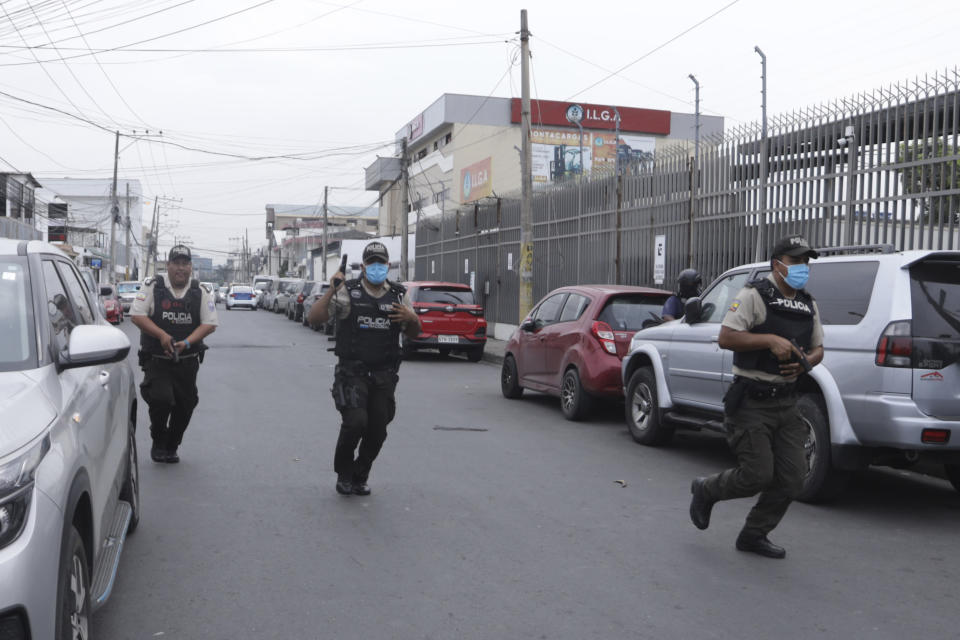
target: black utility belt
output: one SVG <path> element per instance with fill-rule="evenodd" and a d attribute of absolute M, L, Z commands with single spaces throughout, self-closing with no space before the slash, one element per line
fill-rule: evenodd
<path fill-rule="evenodd" d="M 747 395 L 752 398 L 759 400 L 790 396 L 796 393 L 797 385 L 795 382 L 783 383 L 777 383 L 760 381 L 738 376 L 734 376 L 734 384 L 740 384 L 745 386 Z"/>

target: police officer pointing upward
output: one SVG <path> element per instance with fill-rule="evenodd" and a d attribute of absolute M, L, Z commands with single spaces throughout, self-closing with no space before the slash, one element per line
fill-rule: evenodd
<path fill-rule="evenodd" d="M 772 558 L 784 558 L 787 552 L 766 537 L 779 523 L 791 502 L 802 488 L 807 466 L 804 448 L 808 428 L 797 407 L 797 378 L 811 367 L 819 364 L 823 357 L 823 332 L 817 307 L 811 295 L 804 290 L 809 274 L 808 259 L 819 257 L 802 236 L 795 235 L 779 240 L 772 253 L 770 275 L 747 284 L 733 301 L 723 320 L 718 340 L 720 347 L 734 351 L 733 366 L 734 380 L 724 398 L 725 422 L 728 443 L 737 457 L 737 467 L 693 481 L 690 517 L 699 529 L 708 528 L 712 506 L 718 501 L 760 495 L 736 541 L 736 549 Z"/>
<path fill-rule="evenodd" d="M 387 434 L 386 428 L 395 415 L 396 404 L 394 395 L 400 361 L 400 333 L 414 338 L 420 333 L 421 325 L 403 286 L 387 281 L 389 257 L 387 249 L 381 242 L 371 242 L 363 249 L 363 277 L 343 282 L 344 274 L 336 273 L 331 280 L 331 287 L 311 309 L 308 322 L 323 325 L 329 317 L 331 304 L 339 320 L 335 352 L 338 357 L 332 392 L 336 408 L 341 413 L 342 423 L 334 458 L 334 469 L 337 474 L 336 491 L 341 494 L 369 495 L 371 491 L 367 483 L 372 465 L 379 453 Z"/>
<path fill-rule="evenodd" d="M 177 244 L 168 252 L 167 277 L 160 275 L 146 281 L 131 306 L 131 321 L 141 330 L 140 364 L 144 372 L 144 379 L 140 386 L 143 399 L 149 406 L 150 430 L 152 439 L 151 458 L 156 462 L 179 463 L 178 449 L 193 412 L 199 401 L 196 380 L 205 347 L 202 340 L 215 331 L 218 322 L 213 293 L 191 278 L 192 262 L 190 248 Z"/>

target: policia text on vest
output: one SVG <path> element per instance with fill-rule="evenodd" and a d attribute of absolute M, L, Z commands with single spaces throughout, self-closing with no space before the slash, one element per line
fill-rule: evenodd
<path fill-rule="evenodd" d="M 791 502 L 802 490 L 807 467 L 804 445 L 809 429 L 798 408 L 797 378 L 823 359 L 823 331 L 815 300 L 804 288 L 809 271 L 808 260 L 818 256 L 802 236 L 790 236 L 779 241 L 773 249 L 770 276 L 748 283 L 733 301 L 724 318 L 718 340 L 720 347 L 734 351 L 733 369 L 734 379 L 724 399 L 725 423 L 728 443 L 737 458 L 737 466 L 709 477 L 696 478 L 692 484 L 691 519 L 700 530 L 708 528 L 713 505 L 719 501 L 760 495 L 735 543 L 737 549 L 772 558 L 784 558 L 787 552 L 766 537 L 779 523 Z"/>
<path fill-rule="evenodd" d="M 396 410 L 395 393 L 401 356 L 400 345 L 401 333 L 414 338 L 420 333 L 420 323 L 403 285 L 386 281 L 388 258 L 386 247 L 378 242 L 371 242 L 365 249 L 363 255 L 363 272 L 361 278 L 343 282 L 344 275 L 338 272 L 331 279 L 331 287 L 311 309 L 308 323 L 324 324 L 332 312 L 339 319 L 335 352 L 338 358 L 331 391 L 335 407 L 341 414 L 342 422 L 334 456 L 334 469 L 337 475 L 336 490 L 342 494 L 368 495 L 371 491 L 367 483 L 371 468 L 386 438 L 386 427 L 393 420 Z"/>
<path fill-rule="evenodd" d="M 158 276 L 145 282 L 131 307 L 131 319 L 141 332 L 139 360 L 145 376 L 140 386 L 143 399 L 148 404 L 152 440 L 151 457 L 155 462 L 179 462 L 178 450 L 193 412 L 199 401 L 196 379 L 206 346 L 202 340 L 215 330 L 218 321 L 213 293 L 190 278 L 192 267 L 188 248 L 179 245 L 171 249 L 167 265 L 168 277 Z"/>

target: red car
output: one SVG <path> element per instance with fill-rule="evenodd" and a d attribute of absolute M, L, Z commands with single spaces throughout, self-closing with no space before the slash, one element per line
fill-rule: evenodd
<path fill-rule="evenodd" d="M 577 420 L 587 416 L 595 397 L 622 397 L 621 360 L 628 352 L 631 340 L 636 331 L 659 322 L 663 304 L 672 293 L 660 289 L 610 285 L 583 285 L 559 288 L 548 294 L 530 313 L 508 342 L 501 371 L 501 391 L 506 398 L 520 398 L 525 388 L 543 392 L 560 397 L 562 411 L 568 420 Z"/>
<path fill-rule="evenodd" d="M 470 286 L 458 283 L 421 281 L 403 283 L 407 289 L 414 308 L 420 318 L 422 327 L 420 335 L 414 339 L 402 337 L 402 348 L 405 355 L 419 349 L 438 349 L 443 356 L 452 352 L 464 353 L 472 363 L 481 360 L 487 337 L 487 324 L 482 306 L 477 305 Z"/>
<path fill-rule="evenodd" d="M 103 303 L 107 321 L 118 326 L 123 320 L 124 316 L 122 306 L 115 287 L 112 285 L 100 285 L 101 294 L 100 296 Z M 104 293 L 107 289 L 111 290 L 109 294 Z"/>

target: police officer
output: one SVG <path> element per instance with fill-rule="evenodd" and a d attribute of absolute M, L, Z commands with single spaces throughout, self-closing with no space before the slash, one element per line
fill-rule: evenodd
<path fill-rule="evenodd" d="M 692 484 L 691 519 L 700 530 L 708 528 L 712 506 L 718 501 L 760 495 L 736 541 L 736 549 L 772 558 L 784 558 L 787 552 L 766 537 L 779 523 L 791 502 L 802 489 L 806 468 L 804 445 L 808 428 L 797 407 L 797 379 L 811 366 L 817 365 L 823 359 L 823 332 L 817 307 L 813 297 L 804 290 L 809 274 L 808 259 L 819 257 L 802 236 L 794 235 L 780 240 L 773 249 L 770 275 L 747 284 L 732 302 L 724 318 L 719 335 L 719 346 L 734 351 L 733 366 L 734 379 L 724 400 L 727 441 L 737 457 L 737 466 L 709 477 L 696 478 Z"/>
<path fill-rule="evenodd" d="M 389 258 L 387 249 L 381 242 L 371 242 L 365 247 L 362 257 L 362 277 L 343 282 L 344 275 L 338 272 L 331 280 L 331 287 L 312 308 L 308 321 L 312 324 L 325 325 L 333 305 L 338 322 L 335 352 L 338 357 L 332 393 L 337 410 L 341 413 L 342 423 L 334 458 L 334 469 L 337 474 L 336 491 L 341 494 L 369 495 L 371 491 L 367 483 L 372 464 L 378 455 L 387 434 L 385 429 L 395 416 L 396 404 L 394 395 L 400 361 L 400 333 L 415 338 L 420 332 L 420 322 L 402 285 L 387 281 Z"/>
<path fill-rule="evenodd" d="M 144 378 L 140 386 L 142 397 L 149 407 L 150 431 L 152 439 L 151 457 L 154 462 L 173 463 L 180 462 L 177 451 L 198 401 L 196 378 L 206 347 L 202 340 L 214 332 L 218 323 L 213 293 L 191 277 L 192 261 L 190 249 L 183 245 L 176 245 L 168 252 L 167 277 L 160 275 L 146 281 L 133 302 L 130 313 L 132 321 L 141 331 L 140 364 L 144 372 Z"/>
<path fill-rule="evenodd" d="M 682 318 L 685 314 L 684 306 L 687 300 L 700 295 L 702 282 L 699 272 L 691 268 L 680 271 L 677 280 L 677 292 L 668 298 L 664 305 L 661 315 L 663 320 L 667 321 Z"/>

